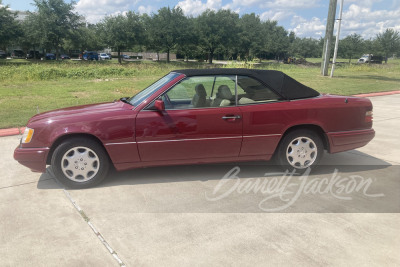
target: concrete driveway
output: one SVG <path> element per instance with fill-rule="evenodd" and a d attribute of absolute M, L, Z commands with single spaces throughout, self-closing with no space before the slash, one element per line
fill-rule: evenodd
<path fill-rule="evenodd" d="M 321 166 L 308 176 L 292 176 L 282 173 L 276 166 L 255 162 L 247 163 L 149 168 L 111 174 L 99 187 L 83 190 L 65 190 L 54 180 L 50 170 L 44 174 L 33 173 L 13 160 L 12 154 L 19 141 L 17 136 L 0 138 L 0 266 L 121 266 L 225 266 L 284 265 L 317 266 L 326 265 L 345 266 L 352 265 L 399 266 L 400 237 L 400 143 L 397 138 L 400 131 L 400 95 L 372 97 L 374 108 L 374 127 L 377 133 L 375 139 L 364 148 L 334 155 L 325 154 Z M 234 176 L 239 178 L 221 179 Z"/>

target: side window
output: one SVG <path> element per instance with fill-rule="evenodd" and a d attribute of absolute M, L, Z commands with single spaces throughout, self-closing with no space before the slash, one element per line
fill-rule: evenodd
<path fill-rule="evenodd" d="M 197 77 L 190 77 L 185 79 L 176 85 L 163 95 L 162 98 L 165 104 L 165 109 L 179 109 L 200 108 L 211 107 L 211 97 L 210 99 L 215 78 L 214 76 L 199 76 Z"/>
<path fill-rule="evenodd" d="M 216 76 L 215 83 L 213 91 L 213 94 L 211 98 L 211 106 L 213 107 L 234 106 L 235 104 L 235 84 L 236 76 Z"/>
<path fill-rule="evenodd" d="M 244 105 L 256 103 L 269 102 L 276 101 L 280 100 L 280 96 L 276 94 L 276 93 L 266 86 L 262 84 L 258 81 L 252 78 L 245 76 L 238 76 L 238 105 Z"/>

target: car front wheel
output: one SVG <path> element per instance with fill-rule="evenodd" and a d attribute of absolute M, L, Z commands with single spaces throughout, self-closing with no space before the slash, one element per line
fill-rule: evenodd
<path fill-rule="evenodd" d="M 109 159 L 103 147 L 94 140 L 83 138 L 74 138 L 65 141 L 55 149 L 51 161 L 53 171 L 57 180 L 67 187 L 76 189 L 81 188 L 86 188 L 94 186 L 101 182 L 106 176 L 108 172 L 110 163 L 109 164 Z"/>
<path fill-rule="evenodd" d="M 316 166 L 322 156 L 324 149 L 322 141 L 318 134 L 313 131 L 308 130 L 304 129 L 305 130 L 296 130 L 287 134 L 283 139 L 278 149 L 277 158 L 278 164 L 282 166 L 286 170 L 292 171 L 295 170 L 296 172 L 301 174 L 305 172 L 308 168 L 312 168 Z"/>

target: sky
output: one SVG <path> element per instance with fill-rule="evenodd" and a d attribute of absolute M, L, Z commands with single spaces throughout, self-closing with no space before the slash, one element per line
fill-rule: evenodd
<path fill-rule="evenodd" d="M 172 7 L 180 6 L 186 15 L 196 16 L 207 9 L 217 10 L 222 9 L 229 9 L 242 15 L 248 13 L 254 13 L 260 16 L 261 20 L 275 20 L 288 31 L 294 31 L 298 37 L 311 37 L 316 38 L 323 37 L 325 33 L 326 19 L 328 12 L 329 0 L 174 0 L 80 0 L 75 0 L 76 4 L 75 8 L 78 13 L 85 16 L 88 21 L 92 23 L 99 22 L 105 15 L 115 15 L 130 10 L 141 13 L 146 13 L 150 14 L 156 12 L 160 8 L 166 6 Z M 366 39 L 373 38 L 379 33 L 390 27 L 400 32 L 400 0 L 344 0 L 343 16 L 340 37 L 343 38 L 348 35 L 355 33 L 359 34 Z M 35 11 L 32 0 L 3 0 L 3 5 L 9 5 L 10 9 L 22 11 L 28 10 Z M 337 13 L 337 18 L 339 14 L 339 4 L 341 0 L 338 0 Z"/>

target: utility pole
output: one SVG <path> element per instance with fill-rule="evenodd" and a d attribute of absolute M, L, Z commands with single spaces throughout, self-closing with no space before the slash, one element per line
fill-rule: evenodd
<path fill-rule="evenodd" d="M 337 30 L 335 46 L 333 60 L 332 67 L 331 71 L 330 78 L 332 78 L 334 73 L 336 61 L 337 54 L 338 48 L 339 40 L 341 25 L 342 18 L 343 4 L 344 0 L 341 0 L 340 4 L 340 8 L 338 22 L 338 26 Z"/>
<path fill-rule="evenodd" d="M 330 52 L 331 42 L 333 38 L 333 33 L 335 20 L 336 12 L 337 0 L 330 0 L 328 15 L 327 22 L 326 31 L 324 41 L 321 69 L 321 73 L 324 77 L 328 75 L 328 69 L 330 57 Z"/>

